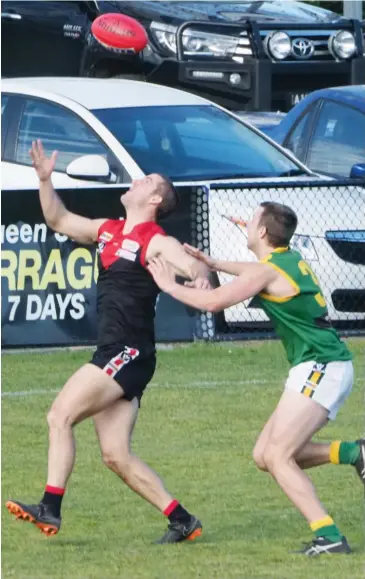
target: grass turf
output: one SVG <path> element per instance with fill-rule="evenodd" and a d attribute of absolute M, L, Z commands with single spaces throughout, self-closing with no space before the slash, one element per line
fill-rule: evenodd
<path fill-rule="evenodd" d="M 203 520 L 204 536 L 196 542 L 170 546 L 156 546 L 151 543 L 165 531 L 166 521 L 158 512 L 124 486 L 115 475 L 103 467 L 90 420 L 77 427 L 77 463 L 64 500 L 63 528 L 55 538 L 46 538 L 32 525 L 13 520 L 3 507 L 2 533 L 3 537 L 2 567 L 4 579 L 182 579 L 187 577 L 205 579 L 364 579 L 363 548 L 363 489 L 353 469 L 345 466 L 327 466 L 310 472 L 324 503 L 355 551 L 352 556 L 324 557 L 311 560 L 287 553 L 312 537 L 305 522 L 270 478 L 255 468 L 250 454 L 256 437 L 279 397 L 288 368 L 279 342 L 238 344 L 193 345 L 159 353 L 159 365 L 153 384 L 146 392 L 135 433 L 133 450 L 161 474 L 169 490 L 190 510 Z M 90 357 L 90 352 L 9 354 L 2 357 L 2 503 L 11 498 L 36 502 L 41 496 L 46 477 L 47 433 L 45 415 L 56 391 L 73 371 Z M 348 341 L 355 355 L 356 379 L 353 393 L 335 422 L 327 427 L 318 440 L 353 439 L 364 433 L 363 386 L 365 340 Z"/>

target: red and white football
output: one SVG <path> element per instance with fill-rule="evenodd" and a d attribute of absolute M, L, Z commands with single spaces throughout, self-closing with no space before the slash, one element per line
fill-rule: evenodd
<path fill-rule="evenodd" d="M 118 52 L 137 53 L 143 50 L 146 46 L 148 42 L 147 34 L 143 26 L 136 20 L 128 16 L 116 13 L 108 13 L 100 16 L 93 21 L 91 31 L 96 40 L 106 48 Z"/>

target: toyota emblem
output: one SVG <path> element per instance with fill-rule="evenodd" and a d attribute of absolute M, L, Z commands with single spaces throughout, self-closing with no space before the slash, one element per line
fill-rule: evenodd
<path fill-rule="evenodd" d="M 292 53 L 295 58 L 300 59 L 309 59 L 314 53 L 315 48 L 313 42 L 307 39 L 303 38 L 296 38 L 292 43 Z"/>

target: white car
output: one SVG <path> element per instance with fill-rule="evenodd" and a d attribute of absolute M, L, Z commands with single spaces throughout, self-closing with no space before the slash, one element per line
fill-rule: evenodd
<path fill-rule="evenodd" d="M 74 78 L 21 78 L 2 80 L 2 190 L 38 189 L 38 182 L 28 154 L 32 141 L 40 137 L 47 152 L 59 151 L 54 180 L 55 188 L 100 187 L 100 182 L 115 187 L 152 172 L 166 173 L 177 183 L 201 184 L 211 188 L 206 211 L 199 216 L 198 233 L 207 224 L 207 237 L 212 254 L 231 259 L 248 257 L 245 236 L 229 218 L 247 219 L 253 207 L 263 200 L 277 199 L 289 203 L 300 216 L 298 234 L 295 241 L 320 277 L 328 301 L 330 317 L 337 320 L 364 319 L 364 314 L 338 310 L 333 303 L 333 292 L 349 288 L 357 291 L 364 276 L 364 266 L 343 262 L 326 238 L 326 231 L 365 230 L 363 188 L 354 186 L 346 196 L 331 180 L 326 188 L 307 187 L 319 179 L 284 149 L 233 114 L 207 100 L 179 90 L 130 80 Z M 257 322 L 266 320 L 262 310 L 250 310 L 243 304 L 225 312 L 226 322 Z M 290 185 L 303 182 L 303 189 Z M 222 184 L 228 182 L 233 184 L 228 188 Z"/>
<path fill-rule="evenodd" d="M 2 80 L 2 185 L 4 189 L 37 188 L 37 180 L 28 155 L 32 140 L 41 138 L 47 152 L 57 149 L 59 154 L 53 181 L 58 188 L 83 186 L 82 178 L 107 183 L 127 183 L 150 172 L 165 172 L 175 181 L 207 181 L 249 178 L 275 178 L 283 174 L 312 174 L 309 170 L 283 150 L 229 112 L 204 99 L 182 91 L 161 86 L 128 80 L 75 78 L 21 78 Z M 91 154 L 92 158 L 80 159 Z M 110 165 L 107 172 L 105 161 Z"/>

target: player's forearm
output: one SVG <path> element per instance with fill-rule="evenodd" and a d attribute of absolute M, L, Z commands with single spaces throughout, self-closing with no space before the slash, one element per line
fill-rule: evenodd
<path fill-rule="evenodd" d="M 212 269 L 217 272 L 223 272 L 231 275 L 238 276 L 245 272 L 251 264 L 246 262 L 233 262 L 221 260 L 214 259 Z"/>
<path fill-rule="evenodd" d="M 200 310 L 214 312 L 219 311 L 219 305 L 216 298 L 215 291 L 217 290 L 204 290 L 186 287 L 175 282 L 167 291 L 171 296 L 188 306 L 193 307 Z"/>
<path fill-rule="evenodd" d="M 62 219 L 67 213 L 67 209 L 61 200 L 53 187 L 51 179 L 44 181 L 40 181 L 39 195 L 42 209 L 45 220 L 48 226 L 55 230 L 59 229 Z"/>

